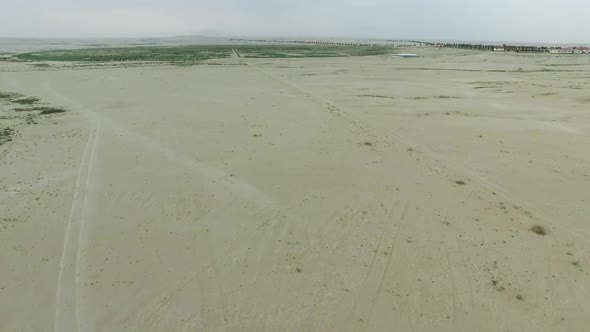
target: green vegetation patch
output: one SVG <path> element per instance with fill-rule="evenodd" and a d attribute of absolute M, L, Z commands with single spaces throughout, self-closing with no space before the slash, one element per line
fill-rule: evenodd
<path fill-rule="evenodd" d="M 377 46 L 311 45 L 281 44 L 277 45 L 207 45 L 172 47 L 134 47 L 112 48 L 101 48 L 70 50 L 59 50 L 25 53 L 14 55 L 17 59 L 36 62 L 49 61 L 88 62 L 125 62 L 129 61 L 150 62 L 162 62 L 184 64 L 197 63 L 207 60 L 228 58 L 236 53 L 245 58 L 294 58 L 317 57 L 341 57 L 378 55 L 387 54 L 395 50 L 391 47 Z"/>
<path fill-rule="evenodd" d="M 44 63 L 34 63 L 36 64 L 31 64 L 31 66 L 38 68 L 51 68 L 52 66 L 48 64 Z"/>
<path fill-rule="evenodd" d="M 462 97 L 452 96 L 445 95 L 441 95 L 439 96 L 435 96 L 436 99 L 462 99 Z"/>
<path fill-rule="evenodd" d="M 548 234 L 548 230 L 543 226 L 538 224 L 536 225 L 531 226 L 530 231 L 538 235 L 544 236 Z"/>
<path fill-rule="evenodd" d="M 39 114 L 43 115 L 47 115 L 52 114 L 62 113 L 66 112 L 66 110 L 62 108 L 56 107 L 38 107 L 34 109 L 41 112 Z"/>
<path fill-rule="evenodd" d="M 384 99 L 395 99 L 395 97 L 388 96 L 382 95 L 365 94 L 361 94 L 357 96 L 362 97 L 375 98 Z"/>
<path fill-rule="evenodd" d="M 21 62 L 22 60 L 12 57 L 13 56 L 0 55 L 0 62 L 11 62 L 9 63 L 16 62 Z"/>
<path fill-rule="evenodd" d="M 23 98 L 24 97 L 23 95 L 18 93 L 6 92 L 0 91 L 0 100 L 4 100 L 11 101 L 15 99 Z"/>
<path fill-rule="evenodd" d="M 26 53 L 15 55 L 19 59 L 33 61 L 57 61 L 80 62 L 124 62 L 131 61 L 154 62 L 196 62 L 211 59 L 227 58 L 231 56 L 232 48 L 228 46 L 187 46 L 183 47 L 135 47 L 113 48 L 103 48 L 68 50 L 60 50 L 41 52 Z"/>
<path fill-rule="evenodd" d="M 387 54 L 393 51 L 392 47 L 378 46 L 350 46 L 328 45 L 285 45 L 262 45 L 240 46 L 236 48 L 243 58 L 296 58 L 319 57 L 338 57 L 361 56 L 380 55 Z"/>
<path fill-rule="evenodd" d="M 24 105 L 31 105 L 39 102 L 40 100 L 39 98 L 33 97 L 28 97 L 24 98 L 9 100 L 13 103 Z"/>
<path fill-rule="evenodd" d="M 19 112 L 28 112 L 35 111 L 35 109 L 33 108 L 14 108 L 14 111 Z"/>
<path fill-rule="evenodd" d="M 39 107 L 19 108 L 14 108 L 14 111 L 19 112 L 39 112 L 40 115 L 46 115 L 50 114 L 63 113 L 67 111 L 68 110 L 58 107 L 42 106 L 44 107 Z"/>
<path fill-rule="evenodd" d="M 8 142 L 12 141 L 13 136 L 14 134 L 14 130 L 9 127 L 7 127 L 0 130 L 0 145 L 2 145 Z"/>

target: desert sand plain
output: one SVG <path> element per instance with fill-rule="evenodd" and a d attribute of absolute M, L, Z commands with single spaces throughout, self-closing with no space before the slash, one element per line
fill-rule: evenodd
<path fill-rule="evenodd" d="M 208 65 L 56 68 L 0 61 L 0 91 L 19 93 L 68 110 L 64 113 L 26 118 L 9 99 L 0 102 L 0 125 L 12 128 L 0 148 L 0 319 L 2 331 L 327 331 L 583 331 L 590 327 L 590 57 L 485 53 L 460 50 L 418 48 L 419 59 L 397 59 L 386 56 L 286 59 L 222 59 Z"/>

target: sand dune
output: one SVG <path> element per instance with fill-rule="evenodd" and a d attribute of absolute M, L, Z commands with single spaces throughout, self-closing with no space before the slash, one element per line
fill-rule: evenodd
<path fill-rule="evenodd" d="M 387 56 L 309 59 L 224 59 L 211 66 L 123 68 L 37 69 L 21 64 L 0 64 L 0 89 L 40 98 L 45 103 L 66 108 L 69 112 L 36 118 L 36 124 L 26 124 L 9 101 L 0 101 L 1 124 L 15 129 L 14 139 L 0 146 L 0 312 L 1 330 L 115 331 L 218 330 L 525 331 L 584 331 L 590 311 L 589 247 L 590 185 L 590 66 L 584 57 L 477 53 L 419 48 L 421 59 L 392 59 Z M 545 228 L 545 236 L 530 231 L 535 224 Z"/>

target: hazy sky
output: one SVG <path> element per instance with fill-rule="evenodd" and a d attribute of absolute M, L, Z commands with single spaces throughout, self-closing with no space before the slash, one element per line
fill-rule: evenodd
<path fill-rule="evenodd" d="M 297 0 L 98 0 L 0 0 L 0 37 L 150 37 L 200 35 L 227 36 L 290 36 L 399 38 L 510 41 L 533 41 L 590 43 L 590 0 Z"/>

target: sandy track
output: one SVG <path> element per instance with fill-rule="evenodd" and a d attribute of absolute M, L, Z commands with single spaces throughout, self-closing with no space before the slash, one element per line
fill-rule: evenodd
<path fill-rule="evenodd" d="M 65 237 L 58 281 L 56 301 L 56 325 L 55 330 L 86 330 L 90 329 L 80 311 L 79 306 L 83 306 L 83 286 L 88 278 L 86 274 L 91 264 L 85 256 L 89 246 L 86 241 L 93 236 L 86 229 L 85 224 L 96 218 L 91 207 L 94 203 L 96 192 L 96 181 L 92 175 L 95 166 L 96 151 L 100 138 L 100 128 L 104 127 L 109 134 L 124 137 L 126 142 L 154 156 L 163 158 L 177 166 L 197 175 L 212 179 L 217 179 L 220 186 L 224 187 L 233 195 L 240 198 L 243 202 L 248 202 L 265 209 L 277 209 L 276 202 L 253 186 L 238 179 L 233 179 L 229 182 L 230 175 L 220 170 L 177 153 L 172 148 L 163 146 L 158 142 L 136 132 L 132 132 L 102 115 L 95 112 L 89 113 L 85 111 L 83 105 L 74 101 L 66 96 L 61 95 L 62 100 L 66 101 L 69 105 L 73 105 L 91 121 L 91 127 L 86 148 L 81 161 L 77 178 L 71 212 Z M 223 313 L 223 320 L 227 319 L 222 297 L 218 296 L 220 309 Z M 167 296 L 182 291 L 182 286 L 167 292 Z M 51 86 L 47 85 L 53 95 L 60 95 Z M 161 309 L 149 315 L 156 317 Z M 194 283 L 195 276 L 188 279 Z M 214 266 L 215 262 L 210 262 L 210 266 Z M 93 315 L 87 312 L 83 315 Z"/>
<path fill-rule="evenodd" d="M 80 164 L 71 205 L 71 209 L 64 237 L 63 249 L 60 261 L 56 292 L 55 321 L 55 331 L 74 331 L 79 330 L 81 324 L 78 311 L 78 304 L 80 300 L 80 270 L 83 249 L 87 246 L 82 242 L 84 238 L 82 234 L 85 223 L 93 217 L 87 213 L 90 197 L 89 191 L 93 189 L 92 171 L 94 163 L 96 149 L 99 138 L 99 124 L 93 120 L 86 147 Z"/>

